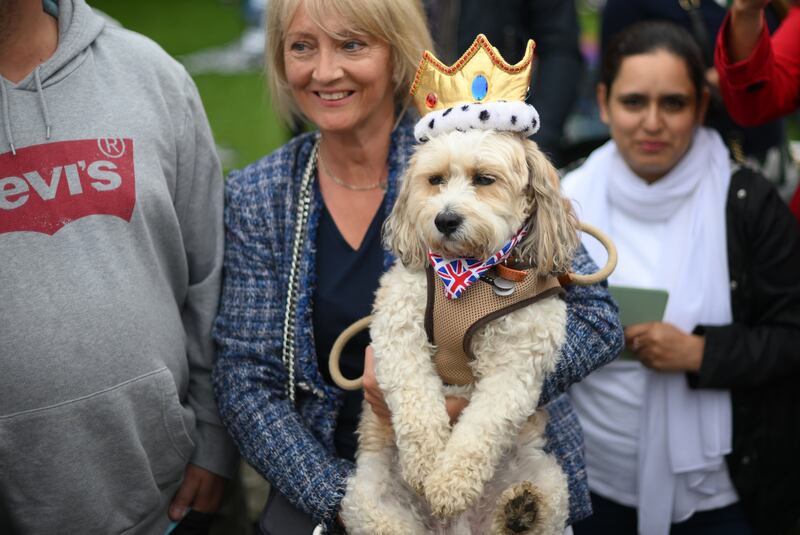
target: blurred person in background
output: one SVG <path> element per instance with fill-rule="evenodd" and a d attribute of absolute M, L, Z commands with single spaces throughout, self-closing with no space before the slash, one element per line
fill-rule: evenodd
<path fill-rule="evenodd" d="M 541 118 L 541 129 L 532 137 L 558 168 L 569 162 L 562 157 L 565 151 L 563 145 L 564 125 L 577 97 L 579 83 L 583 74 L 583 62 L 579 41 L 580 32 L 574 0 L 500 0 L 494 3 L 477 0 L 431 0 L 429 9 L 434 38 L 443 61 L 452 62 L 471 45 L 477 35 L 483 33 L 507 61 L 512 63 L 523 56 L 528 39 L 533 39 L 536 43 L 533 73 L 529 95 L 527 101 L 537 109 Z"/>
<path fill-rule="evenodd" d="M 215 354 L 210 334 L 220 289 L 223 244 L 222 213 L 223 181 L 210 130 L 196 88 L 186 71 L 149 39 L 107 23 L 82 0 L 3 0 L 0 4 L 0 353 L 0 533 L 164 533 L 172 521 L 184 520 L 174 533 L 204 533 L 221 500 L 225 479 L 234 473 L 237 456 L 218 417 L 210 379 Z"/>
<path fill-rule="evenodd" d="M 328 372 L 328 357 L 335 338 L 351 323 L 369 314 L 379 277 L 395 260 L 381 247 L 381 228 L 396 199 L 398 183 L 414 147 L 414 114 L 409 93 L 423 50 L 433 48 L 420 2 L 415 1 L 349 0 L 269 0 L 266 50 L 271 98 L 284 118 L 299 113 L 319 130 L 300 135 L 271 154 L 240 171 L 233 172 L 227 182 L 225 279 L 215 336 L 221 354 L 213 377 L 222 415 L 244 458 L 271 483 L 270 496 L 260 520 L 261 533 L 308 533 L 321 523 L 326 530 L 342 530 L 336 519 L 348 477 L 353 471 L 357 442 L 355 432 L 365 395 L 379 415 L 388 416 L 373 377 L 365 377 L 366 391 L 344 392 L 334 385 Z M 548 428 L 549 449 L 557 454 L 569 479 L 572 521 L 589 515 L 588 491 L 583 478 L 580 431 L 564 392 L 567 386 L 609 360 L 622 346 L 621 334 L 609 294 L 602 285 L 568 288 L 567 338 L 558 370 L 546 383 L 544 396 L 551 418 Z M 368 334 L 363 333 L 342 352 L 341 367 L 347 377 L 359 376 L 364 370 Z M 596 271 L 582 247 L 574 259 L 574 271 L 585 273 Z"/>
<path fill-rule="evenodd" d="M 771 38 L 767 29 L 765 10 L 769 0 L 735 0 L 718 33 L 715 55 L 715 64 L 719 73 L 720 89 L 732 118 L 740 124 L 747 126 L 759 125 L 795 111 L 800 107 L 800 4 L 795 1 L 786 18 Z M 800 185 L 790 201 L 790 207 L 800 221 Z"/>
<path fill-rule="evenodd" d="M 700 46 L 705 63 L 709 68 L 707 72 L 708 86 L 712 96 L 705 123 L 719 132 L 735 159 L 741 163 L 746 162 L 757 169 L 774 183 L 785 200 L 790 198 L 798 181 L 798 169 L 790 157 L 784 122 L 777 119 L 756 127 L 741 125 L 732 120 L 719 93 L 717 73 L 713 66 L 714 49 L 718 32 L 727 13 L 727 2 L 720 0 L 608 0 L 602 12 L 602 31 L 601 42 L 603 51 L 615 35 L 633 23 L 648 20 L 665 20 L 670 21 L 686 29 Z M 768 27 L 772 32 L 778 27 L 786 0 L 776 0 L 767 10 L 766 21 Z"/>
<path fill-rule="evenodd" d="M 608 283 L 631 287 L 666 289 L 669 294 L 663 321 L 625 325 L 626 345 L 635 357 L 618 359 L 570 388 L 570 395 L 584 431 L 586 463 L 594 515 L 574 526 L 575 535 L 721 535 L 778 534 L 800 522 L 800 462 L 796 453 L 800 448 L 800 352 L 800 234 L 797 223 L 769 181 L 750 169 L 730 163 L 730 154 L 717 131 L 701 126 L 709 99 L 701 50 L 688 32 L 666 21 L 633 24 L 614 38 L 605 49 L 597 95 L 603 121 L 609 125 L 612 139 L 563 180 L 564 194 L 574 202 L 579 219 L 603 229 L 618 246 L 619 262 Z M 586 245 L 595 260 L 604 261 L 605 252 L 593 242 Z"/>

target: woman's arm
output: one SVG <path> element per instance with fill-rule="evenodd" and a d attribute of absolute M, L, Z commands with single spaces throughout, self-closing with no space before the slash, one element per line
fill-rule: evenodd
<path fill-rule="evenodd" d="M 715 64 L 719 73 L 720 89 L 731 117 L 743 126 L 754 126 L 773 120 L 791 112 L 800 105 L 800 7 L 792 7 L 787 17 L 771 38 L 766 30 L 761 9 L 755 10 L 755 6 L 764 0 L 738 0 L 720 28 L 715 51 Z"/>
<path fill-rule="evenodd" d="M 726 326 L 702 326 L 694 331 L 703 335 L 705 340 L 703 358 L 699 372 L 688 374 L 691 386 L 710 388 L 731 388 L 762 385 L 800 372 L 800 263 L 800 228 L 784 203 L 771 186 L 758 186 L 758 182 L 766 183 L 765 179 L 759 177 L 757 182 L 746 188 L 747 195 L 730 201 L 748 203 L 747 207 L 740 210 L 728 208 L 728 218 L 744 213 L 745 217 L 738 216 L 732 224 L 741 226 L 746 243 L 735 243 L 728 254 L 740 254 L 750 267 L 732 275 L 738 286 L 732 293 L 734 308 L 734 323 Z"/>
<path fill-rule="evenodd" d="M 260 188 L 239 189 L 235 179 L 229 179 L 225 214 L 226 226 L 223 290 L 214 334 L 218 347 L 218 360 L 213 376 L 217 401 L 222 419 L 244 458 L 289 500 L 316 519 L 332 524 L 344 493 L 345 481 L 353 468 L 350 462 L 337 458 L 327 451 L 312 433 L 286 395 L 287 373 L 281 359 L 284 289 L 282 272 L 283 264 L 275 260 L 272 247 L 279 248 L 270 238 L 270 232 L 278 232 L 275 225 L 260 216 L 271 203 L 254 201 Z"/>
<path fill-rule="evenodd" d="M 727 48 L 730 60 L 735 63 L 746 59 L 753 51 L 762 35 L 766 29 L 763 10 L 770 0 L 735 0 L 730 10 L 730 20 L 727 35 Z"/>
<path fill-rule="evenodd" d="M 570 385 L 581 380 L 595 369 L 613 360 L 624 348 L 623 330 L 619 321 L 618 310 L 607 289 L 607 283 L 598 284 L 586 286 L 571 285 L 567 289 L 566 295 L 567 309 L 566 339 L 555 372 L 546 379 L 539 404 L 543 405 L 567 390 Z M 581 244 L 573 260 L 573 271 L 580 274 L 595 273 L 598 269 Z"/>

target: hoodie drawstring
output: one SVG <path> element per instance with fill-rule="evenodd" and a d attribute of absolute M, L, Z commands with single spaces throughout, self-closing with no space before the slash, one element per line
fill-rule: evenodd
<path fill-rule="evenodd" d="M 11 124 L 10 108 L 7 84 L 6 80 L 0 76 L 0 97 L 2 97 L 2 108 L 4 119 L 3 123 L 6 136 L 9 142 L 12 154 L 16 156 L 16 151 Z M 37 92 L 41 106 L 46 129 L 46 139 L 49 140 L 51 136 L 51 124 L 49 111 L 42 86 L 40 72 L 42 66 L 37 66 L 34 72 L 34 78 Z"/>
<path fill-rule="evenodd" d="M 8 99 L 6 83 L 4 78 L 0 77 L 0 95 L 2 98 L 2 105 L 3 109 L 5 134 L 9 142 L 12 154 L 16 156 L 14 141 L 10 124 L 11 119 L 10 116 L 10 109 Z"/>
<path fill-rule="evenodd" d="M 45 99 L 40 76 L 41 65 L 34 70 L 34 77 L 36 84 L 37 91 L 42 108 L 46 129 L 46 139 L 49 140 L 51 135 L 51 125 L 48 107 Z"/>

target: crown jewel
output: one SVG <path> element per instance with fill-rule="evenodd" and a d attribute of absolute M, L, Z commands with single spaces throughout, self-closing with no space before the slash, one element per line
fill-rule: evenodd
<path fill-rule="evenodd" d="M 461 103 L 481 103 L 501 101 L 524 101 L 529 88 L 534 47 L 533 39 L 528 41 L 524 57 L 515 65 L 508 64 L 483 34 L 479 34 L 466 52 L 452 66 L 446 66 L 429 51 L 424 51 L 410 92 L 421 117 L 432 111 L 449 108 Z"/>
<path fill-rule="evenodd" d="M 448 67 L 443 64 L 428 51 L 424 52 L 410 92 L 421 117 L 414 129 L 415 138 L 422 143 L 433 137 L 455 131 L 464 132 L 471 129 L 494 130 L 512 132 L 528 137 L 539 130 L 539 115 L 533 106 L 525 102 L 530 81 L 534 46 L 534 42 L 529 39 L 523 60 L 514 65 L 509 65 L 481 33 L 456 63 Z"/>

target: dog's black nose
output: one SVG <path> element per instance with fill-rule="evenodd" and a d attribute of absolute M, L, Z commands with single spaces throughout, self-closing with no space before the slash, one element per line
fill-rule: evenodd
<path fill-rule="evenodd" d="M 452 212 L 442 212 L 437 215 L 434 222 L 438 230 L 446 236 L 448 236 L 457 230 L 461 224 L 463 220 L 461 216 Z"/>

